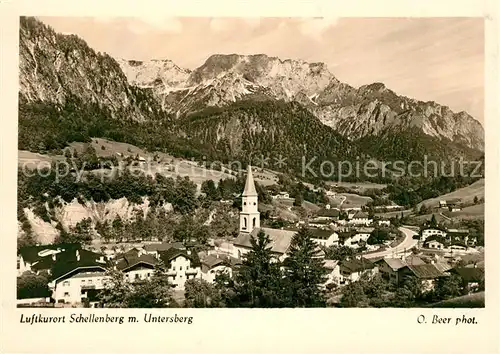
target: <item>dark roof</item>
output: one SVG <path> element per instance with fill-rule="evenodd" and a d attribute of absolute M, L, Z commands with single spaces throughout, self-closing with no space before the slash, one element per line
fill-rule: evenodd
<path fill-rule="evenodd" d="M 401 259 L 397 258 L 385 258 L 384 260 L 385 262 L 391 269 L 396 270 L 397 270 L 406 266 L 406 262 Z"/>
<path fill-rule="evenodd" d="M 312 229 L 311 230 L 312 238 L 317 239 L 328 239 L 331 235 L 335 233 L 334 231 L 330 230 Z"/>
<path fill-rule="evenodd" d="M 383 256 L 380 256 L 376 257 L 370 258 L 370 261 L 377 264 L 384 260 L 386 258 Z"/>
<path fill-rule="evenodd" d="M 444 237 L 437 235 L 432 235 L 425 239 L 424 245 L 427 244 L 432 241 L 436 241 L 442 243 L 442 244 L 446 244 L 449 242 Z"/>
<path fill-rule="evenodd" d="M 366 213 L 362 211 L 359 211 L 354 214 L 353 218 L 369 218 L 369 217 L 368 213 Z"/>
<path fill-rule="evenodd" d="M 421 229 L 419 233 L 422 234 L 423 231 L 426 230 L 437 230 L 445 232 L 447 232 L 447 230 L 443 228 L 438 226 L 434 227 L 426 226 Z"/>
<path fill-rule="evenodd" d="M 76 252 L 70 251 L 66 251 L 59 254 L 51 268 L 51 279 L 53 280 L 61 277 L 79 268 L 85 267 L 88 268 L 96 268 L 101 267 L 103 270 L 110 265 L 105 261 L 101 262 L 100 259 L 103 255 L 89 251 L 84 249 L 79 249 L 81 250 L 77 250 L 79 254 L 79 260 L 77 257 Z"/>
<path fill-rule="evenodd" d="M 22 257 L 25 262 L 32 263 L 36 261 L 40 261 L 42 259 L 46 257 L 51 257 L 49 256 L 39 256 L 39 252 L 46 250 L 62 250 L 60 251 L 69 250 L 73 250 L 80 249 L 81 245 L 77 243 L 69 243 L 67 244 L 54 244 L 48 245 L 28 246 L 20 248 L 19 253 Z"/>
<path fill-rule="evenodd" d="M 432 264 L 421 264 L 417 265 L 408 265 L 402 269 L 408 268 L 415 276 L 421 279 L 434 279 L 443 276 L 443 273 Z"/>
<path fill-rule="evenodd" d="M 339 239 L 344 239 L 344 240 L 352 237 L 356 235 L 356 232 L 354 231 L 342 231 L 338 233 L 339 237 Z"/>
<path fill-rule="evenodd" d="M 335 209 L 322 209 L 317 212 L 317 216 L 324 217 L 337 217 L 340 215 L 340 211 Z"/>
<path fill-rule="evenodd" d="M 200 260 L 198 256 L 195 252 L 191 252 L 189 255 L 187 250 L 174 247 L 172 247 L 165 251 L 159 251 L 160 258 L 166 265 L 170 264 L 171 261 L 180 256 L 182 256 L 188 259 L 192 262 L 192 266 L 196 266 L 195 267 L 200 265 Z"/>
<path fill-rule="evenodd" d="M 349 260 L 345 260 L 340 263 L 340 267 L 344 270 L 353 273 L 369 269 L 373 269 L 376 265 L 374 263 L 367 259 L 362 258 L 358 259 L 354 258 Z"/>
<path fill-rule="evenodd" d="M 124 253 L 123 252 L 123 256 L 136 256 L 137 258 L 138 254 L 139 256 L 140 250 L 134 247 L 134 248 L 131 249 Z"/>
<path fill-rule="evenodd" d="M 414 255 L 410 255 L 405 258 L 405 260 L 406 264 L 413 265 L 419 265 L 426 264 L 426 263 L 423 259 L 418 256 Z"/>
<path fill-rule="evenodd" d="M 284 254 L 288 249 L 290 245 L 292 239 L 296 232 L 296 231 L 285 230 L 268 228 L 256 228 L 250 233 L 240 233 L 236 239 L 233 244 L 238 246 L 242 246 L 247 248 L 251 248 L 251 238 L 252 236 L 256 238 L 259 232 L 262 231 L 269 237 L 270 241 L 270 247 L 272 252 Z"/>
<path fill-rule="evenodd" d="M 458 267 L 453 269 L 450 271 L 460 276 L 464 281 L 471 282 L 478 282 L 484 279 L 484 268 L 462 267 Z"/>
<path fill-rule="evenodd" d="M 204 269 L 210 269 L 219 265 L 225 265 L 231 267 L 235 266 L 241 263 L 241 260 L 235 258 L 227 255 L 208 255 L 204 257 L 200 261 Z"/>
<path fill-rule="evenodd" d="M 206 265 L 208 268 L 212 268 L 221 264 L 223 264 L 227 262 L 227 261 L 226 257 L 218 257 L 215 255 L 209 255 L 201 259 L 201 263 L 202 265 Z"/>
<path fill-rule="evenodd" d="M 434 263 L 433 263 L 436 268 L 440 271 L 443 272 L 447 272 L 452 268 L 450 264 L 444 261 L 439 261 Z"/>
<path fill-rule="evenodd" d="M 118 270 L 124 271 L 139 264 L 147 264 L 153 266 L 158 263 L 157 259 L 151 255 L 145 254 L 139 256 L 135 255 L 129 255 L 125 254 L 119 258 L 116 263 L 116 266 Z"/>

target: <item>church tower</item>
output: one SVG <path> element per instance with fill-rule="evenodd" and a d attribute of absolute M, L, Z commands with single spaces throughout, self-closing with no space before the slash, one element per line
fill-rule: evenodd
<path fill-rule="evenodd" d="M 247 176 L 245 185 L 244 190 L 242 196 L 242 210 L 240 213 L 240 226 L 239 231 L 245 233 L 249 233 L 256 228 L 260 228 L 260 214 L 258 210 L 258 195 L 255 186 L 253 178 L 251 166 L 248 164 L 247 171 Z"/>

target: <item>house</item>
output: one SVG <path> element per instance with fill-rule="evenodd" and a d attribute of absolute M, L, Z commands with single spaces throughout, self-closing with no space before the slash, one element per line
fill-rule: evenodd
<path fill-rule="evenodd" d="M 462 210 L 463 209 L 459 206 L 453 206 L 450 211 L 453 212 L 457 212 Z"/>
<path fill-rule="evenodd" d="M 451 270 L 450 273 L 456 274 L 462 279 L 464 288 L 466 288 L 469 293 L 477 291 L 481 282 L 484 281 L 485 277 L 484 268 L 474 267 L 458 267 Z"/>
<path fill-rule="evenodd" d="M 81 303 L 86 299 L 92 298 L 95 301 L 96 294 L 105 287 L 106 281 L 110 278 L 105 274 L 109 264 L 105 261 L 103 256 L 93 252 L 82 249 L 70 250 L 61 253 L 52 266 L 50 272 L 49 287 L 52 291 L 52 297 L 56 303 L 75 304 Z"/>
<path fill-rule="evenodd" d="M 342 244 L 349 247 L 355 248 L 359 248 L 361 243 L 366 243 L 371 234 L 371 232 L 374 230 L 370 228 L 361 228 L 357 230 L 352 230 L 341 232 L 339 234 L 339 238 Z"/>
<path fill-rule="evenodd" d="M 214 243 L 214 248 L 213 252 L 216 253 L 222 254 L 231 255 L 234 253 L 234 247 L 232 243 L 227 241 L 215 240 Z"/>
<path fill-rule="evenodd" d="M 440 200 L 439 203 L 439 207 L 443 208 L 448 207 L 453 207 L 457 205 L 457 204 L 461 202 L 461 199 L 457 198 L 453 198 L 455 199 L 444 200 Z"/>
<path fill-rule="evenodd" d="M 467 245 L 462 242 L 456 241 L 454 242 L 452 242 L 449 248 L 450 248 L 450 251 L 460 251 L 464 252 L 467 251 L 468 247 Z"/>
<path fill-rule="evenodd" d="M 341 277 L 340 272 L 340 266 L 339 261 L 335 260 L 325 260 L 324 266 L 328 273 L 327 274 L 327 279 L 324 285 L 327 286 L 330 284 L 333 284 L 337 286 L 340 285 L 340 281 Z"/>
<path fill-rule="evenodd" d="M 445 247 L 445 246 L 444 242 L 438 240 L 438 239 L 434 239 L 429 241 L 425 241 L 423 246 L 426 248 L 443 250 Z"/>
<path fill-rule="evenodd" d="M 445 238 L 447 237 L 447 232 L 444 230 L 440 228 L 436 227 L 430 227 L 426 228 L 423 228 L 420 232 L 420 241 L 424 242 L 428 237 L 435 236 L 439 236 Z"/>
<path fill-rule="evenodd" d="M 361 228 L 357 228 L 356 231 L 355 238 L 356 236 L 359 240 L 363 240 L 365 242 L 367 241 L 371 234 L 374 230 L 374 228 L 368 227 L 359 227 Z"/>
<path fill-rule="evenodd" d="M 204 256 L 200 258 L 201 268 L 201 279 L 202 279 L 212 284 L 218 274 L 226 274 L 230 277 L 232 277 L 233 267 L 241 263 L 241 261 L 231 257 L 224 254 L 210 254 Z"/>
<path fill-rule="evenodd" d="M 398 270 L 406 266 L 407 265 L 405 261 L 399 258 L 384 258 L 376 262 L 377 268 L 378 266 L 379 271 L 385 279 L 393 281 L 398 282 Z"/>
<path fill-rule="evenodd" d="M 374 263 L 367 259 L 362 258 L 358 259 L 356 258 L 352 258 L 340 262 L 340 285 L 345 284 L 357 281 L 363 275 L 367 275 L 370 277 L 376 273 L 378 269 Z"/>
<path fill-rule="evenodd" d="M 330 190 L 326 190 L 325 192 L 326 196 L 335 198 L 336 194 L 336 192 Z"/>
<path fill-rule="evenodd" d="M 141 281 L 150 279 L 153 276 L 155 267 L 158 262 L 157 258 L 152 255 L 148 254 L 139 253 L 135 253 L 130 252 L 116 258 L 116 269 L 124 273 L 126 279 L 130 282 Z"/>
<path fill-rule="evenodd" d="M 390 220 L 386 219 L 380 219 L 382 220 L 378 220 L 377 223 L 380 226 L 384 226 L 389 227 L 391 224 Z"/>
<path fill-rule="evenodd" d="M 335 232 L 331 230 L 312 229 L 311 232 L 312 236 L 312 240 L 321 246 L 328 247 L 339 244 L 339 235 Z"/>
<path fill-rule="evenodd" d="M 366 213 L 362 211 L 359 211 L 355 213 L 349 221 L 350 224 L 359 225 L 365 225 L 367 226 L 371 224 L 373 220 L 368 217 L 370 216 Z"/>
<path fill-rule="evenodd" d="M 330 220 L 335 221 L 339 219 L 340 215 L 340 211 L 336 209 L 325 208 L 318 211 L 314 220 Z"/>
<path fill-rule="evenodd" d="M 273 199 L 290 199 L 289 193 L 285 192 L 280 192 L 277 194 L 272 196 Z"/>
<path fill-rule="evenodd" d="M 435 282 L 438 278 L 445 276 L 434 264 L 426 264 L 412 265 L 408 264 L 404 267 L 403 267 L 398 270 L 398 277 L 399 281 L 403 281 L 407 277 L 415 277 L 420 280 L 422 285 L 423 291 L 429 291 L 434 288 Z"/>
<path fill-rule="evenodd" d="M 348 230 L 344 229 L 343 231 L 339 231 L 338 233 L 339 237 L 339 243 L 340 245 L 351 246 L 353 237 L 357 234 L 356 233 L 354 230 Z"/>
<path fill-rule="evenodd" d="M 379 260 L 375 261 L 375 263 L 378 267 L 380 272 L 384 278 L 390 280 L 398 282 L 399 280 L 399 275 L 398 271 L 404 267 L 408 265 L 419 265 L 426 264 L 422 259 L 413 255 L 411 255 L 405 258 L 383 258 Z"/>
<path fill-rule="evenodd" d="M 167 268 L 167 273 L 168 279 L 176 289 L 184 289 L 184 284 L 188 279 L 201 278 L 201 267 L 200 260 L 197 254 L 188 249 L 184 248 L 171 247 L 168 250 L 159 252 L 159 256 Z"/>
<path fill-rule="evenodd" d="M 26 246 L 19 249 L 17 261 L 17 271 L 19 275 L 27 271 L 32 271 L 36 273 L 43 270 L 49 271 L 53 264 L 55 262 L 59 255 L 67 251 L 76 251 L 77 249 L 81 249 L 81 245 L 77 243 L 72 243 L 68 244 L 56 244 L 48 245 Z"/>

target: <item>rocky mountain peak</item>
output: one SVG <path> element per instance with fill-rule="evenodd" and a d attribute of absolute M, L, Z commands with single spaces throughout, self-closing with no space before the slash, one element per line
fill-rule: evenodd
<path fill-rule="evenodd" d="M 119 59 L 117 60 L 129 83 L 136 86 L 143 87 L 158 87 L 162 88 L 169 87 L 176 87 L 184 85 L 188 78 L 191 72 L 187 69 L 181 68 L 172 61 L 167 59 L 154 59 L 146 61 L 142 61 Z"/>

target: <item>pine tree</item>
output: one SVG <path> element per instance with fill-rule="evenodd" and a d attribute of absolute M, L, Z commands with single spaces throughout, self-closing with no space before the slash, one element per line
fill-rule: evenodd
<path fill-rule="evenodd" d="M 122 308 L 127 307 L 128 297 L 132 290 L 133 289 L 131 284 L 127 282 L 123 274 L 119 271 L 113 269 L 109 269 L 107 273 L 108 279 L 105 284 L 104 288 L 99 294 L 99 298 L 100 302 L 103 307 L 118 308 Z"/>
<path fill-rule="evenodd" d="M 296 196 L 294 201 L 293 205 L 298 207 L 302 206 L 303 201 L 304 199 L 302 193 L 298 192 Z"/>
<path fill-rule="evenodd" d="M 433 227 L 437 227 L 437 221 L 435 215 L 436 214 L 433 214 L 430 221 L 430 226 Z"/>
<path fill-rule="evenodd" d="M 294 236 L 290 246 L 289 255 L 284 262 L 285 274 L 291 290 L 292 295 L 291 299 L 294 307 L 320 307 L 325 306 L 325 300 L 322 293 L 322 286 L 325 282 L 326 269 L 324 267 L 324 262 L 319 256 L 320 251 L 314 241 L 312 240 L 310 231 L 302 227 Z"/>
<path fill-rule="evenodd" d="M 245 307 L 285 307 L 286 303 L 283 293 L 286 288 L 283 282 L 283 277 L 280 268 L 280 263 L 273 256 L 269 247 L 270 239 L 262 230 L 256 237 L 251 238 L 252 249 L 247 254 L 242 264 L 239 268 L 235 276 L 234 283 L 234 296 L 230 301 L 230 306 Z"/>

